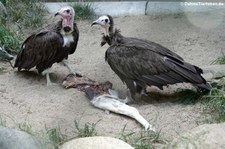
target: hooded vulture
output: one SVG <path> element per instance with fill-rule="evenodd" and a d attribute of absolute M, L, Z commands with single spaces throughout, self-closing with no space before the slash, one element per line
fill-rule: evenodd
<path fill-rule="evenodd" d="M 92 23 L 92 25 L 100 25 L 104 32 L 103 35 L 101 45 L 102 46 L 107 43 L 110 46 L 107 50 L 105 54 L 105 60 L 107 61 L 111 68 L 127 86 L 129 88 L 130 94 L 133 99 L 140 97 L 141 93 L 145 93 L 146 86 L 156 86 L 161 89 L 165 85 L 186 82 L 192 84 L 201 90 L 205 90 L 209 91 L 211 87 L 201 75 L 203 73 L 202 69 L 198 67 L 184 61 L 183 58 L 166 48 L 156 43 L 147 40 L 139 39 L 135 38 L 125 37 L 121 34 L 119 30 L 113 28 L 113 18 L 109 15 L 101 16 L 101 17 Z"/>
<path fill-rule="evenodd" d="M 73 54 L 76 50 L 79 37 L 79 32 L 76 23 L 74 23 L 74 18 L 75 12 L 73 8 L 69 6 L 67 6 L 60 9 L 55 15 L 56 17 L 57 15 L 61 16 L 61 20 L 46 29 L 44 29 L 29 36 L 23 43 L 15 61 L 14 68 L 18 67 L 18 71 L 25 70 L 29 70 L 35 67 L 39 73 L 46 76 L 47 81 L 47 85 L 51 85 L 52 83 L 49 77 L 49 68 L 55 63 L 63 62 L 61 63 L 68 68 L 70 72 L 72 72 L 68 64 L 68 55 Z"/>

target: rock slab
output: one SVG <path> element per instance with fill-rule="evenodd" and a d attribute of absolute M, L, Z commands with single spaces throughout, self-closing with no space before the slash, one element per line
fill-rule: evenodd
<path fill-rule="evenodd" d="M 25 132 L 17 130 L 4 127 L 0 126 L 0 149 L 41 149 L 41 145 L 38 142 L 32 135 L 28 134 Z"/>
<path fill-rule="evenodd" d="M 92 137 L 80 138 L 72 140 L 64 144 L 59 148 L 62 149 L 135 149 L 129 145 L 121 140 L 114 138 L 110 137 L 94 136 L 96 137 Z"/>

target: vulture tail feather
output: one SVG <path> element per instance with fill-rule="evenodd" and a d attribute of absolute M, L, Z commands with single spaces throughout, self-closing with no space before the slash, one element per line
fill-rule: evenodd
<path fill-rule="evenodd" d="M 205 79 L 202 78 L 200 74 L 201 73 L 197 71 L 199 70 L 195 70 L 194 72 L 190 69 L 192 69 L 191 67 L 195 68 L 194 66 L 187 63 L 185 64 L 187 65 L 183 65 L 172 60 L 168 59 L 167 60 L 168 66 L 171 67 L 171 71 L 172 70 L 183 77 L 190 81 L 190 83 L 200 83 L 205 82 Z"/>
<path fill-rule="evenodd" d="M 210 84 L 206 82 L 206 80 L 200 75 L 203 73 L 202 69 L 198 67 L 185 62 L 182 64 L 172 60 L 173 59 L 165 59 L 170 63 L 169 65 L 173 71 L 181 76 L 187 80 L 183 82 L 189 82 L 198 87 L 209 91 L 211 88 Z"/>
<path fill-rule="evenodd" d="M 186 81 L 188 80 L 175 72 L 171 71 L 169 72 L 164 73 L 157 75 L 147 75 L 143 76 L 140 80 L 144 81 L 146 84 L 151 85 L 155 85 L 160 88 L 164 85 L 171 84 L 173 84 L 183 82 L 188 82 Z"/>
<path fill-rule="evenodd" d="M 212 87 L 211 86 L 210 84 L 206 82 L 207 83 L 197 84 L 193 84 L 196 86 L 202 89 L 204 89 L 208 91 L 210 91 Z"/>

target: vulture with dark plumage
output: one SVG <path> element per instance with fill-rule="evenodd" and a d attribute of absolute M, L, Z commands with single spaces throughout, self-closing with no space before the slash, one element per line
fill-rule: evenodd
<path fill-rule="evenodd" d="M 121 35 L 119 30 L 113 29 L 113 18 L 109 15 L 102 16 L 92 23 L 92 25 L 100 25 L 104 32 L 101 44 L 102 46 L 107 43 L 110 45 L 105 54 L 105 60 L 107 61 L 111 68 L 127 86 L 130 92 L 133 99 L 140 97 L 141 93 L 145 93 L 146 86 L 156 86 L 161 89 L 165 85 L 185 82 L 190 83 L 200 89 L 209 91 L 211 87 L 201 75 L 203 73 L 202 69 L 186 62 L 180 56 L 166 48 L 156 43 L 147 40 L 139 39 L 135 38 L 125 37 Z"/>
<path fill-rule="evenodd" d="M 76 23 L 74 23 L 74 17 L 75 13 L 73 7 L 67 6 L 60 9 L 55 15 L 60 15 L 62 19 L 55 24 L 53 26 L 31 35 L 22 43 L 21 49 L 17 56 L 14 66 L 18 68 L 18 71 L 25 70 L 29 70 L 35 67 L 41 75 L 46 75 L 47 81 L 47 85 L 51 85 L 52 83 L 49 77 L 49 68 L 55 63 L 61 62 L 69 69 L 70 73 L 72 72 L 68 64 L 68 55 L 73 54 L 76 50 L 79 37 L 79 31 L 77 27 Z"/>

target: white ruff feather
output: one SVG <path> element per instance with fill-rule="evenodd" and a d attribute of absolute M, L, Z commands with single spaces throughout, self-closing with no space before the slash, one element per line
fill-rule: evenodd
<path fill-rule="evenodd" d="M 63 37 L 64 42 L 63 47 L 67 46 L 68 48 L 73 41 L 74 43 L 74 39 L 72 34 L 70 33 L 72 32 L 66 33 L 65 31 L 61 30 L 61 33 Z"/>

